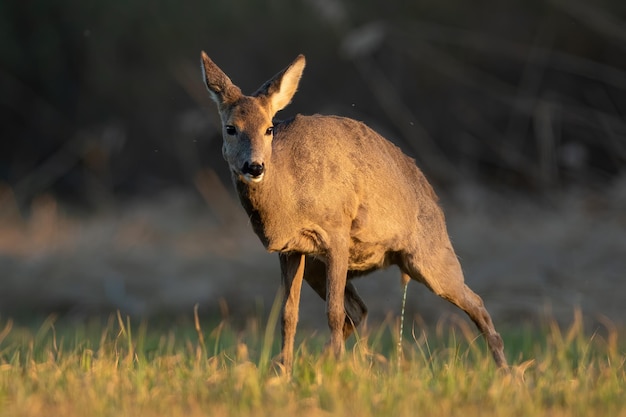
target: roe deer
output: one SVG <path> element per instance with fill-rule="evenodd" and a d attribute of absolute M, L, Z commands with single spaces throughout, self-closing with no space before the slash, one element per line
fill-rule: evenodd
<path fill-rule="evenodd" d="M 424 284 L 432 291 L 465 311 L 484 335 L 497 366 L 506 367 L 503 344 L 481 299 L 465 283 L 460 264 L 449 240 L 443 213 L 433 189 L 413 160 L 402 153 L 400 149 L 361 122 L 336 116 L 298 115 L 287 121 L 274 121 L 275 114 L 288 105 L 295 93 L 305 65 L 305 58 L 301 54 L 287 67 L 264 84 L 252 96 L 246 96 L 203 51 L 201 65 L 206 86 L 212 98 L 217 104 L 222 123 L 223 143 L 222 151 L 231 171 L 234 184 L 254 230 L 267 250 L 279 254 L 283 300 L 281 315 L 282 343 L 281 359 L 287 376 L 292 372 L 294 339 L 298 318 L 301 286 L 303 278 L 325 301 L 330 335 L 329 349 L 338 357 L 345 350 L 344 341 L 367 315 L 367 309 L 351 282 L 353 278 L 390 265 L 398 265 L 405 280 L 411 278 Z"/>

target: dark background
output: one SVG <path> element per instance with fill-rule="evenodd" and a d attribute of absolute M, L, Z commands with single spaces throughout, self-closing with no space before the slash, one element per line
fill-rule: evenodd
<path fill-rule="evenodd" d="M 435 182 L 445 184 L 470 176 L 479 180 L 532 191 L 570 184 L 605 184 L 622 171 L 626 160 L 626 46 L 625 5 L 619 1 L 594 2 L 566 1 L 431 2 L 308 0 L 174 2 L 170 1 L 44 1 L 4 2 L 0 6 L 0 181 L 14 188 L 21 203 L 43 193 L 96 207 L 105 199 L 148 193 L 165 186 L 189 186 L 195 169 L 208 165 L 221 169 L 215 111 L 203 89 L 197 64 L 202 48 L 249 94 L 301 52 L 309 59 L 299 94 L 284 114 L 322 112 L 346 115 L 368 122 L 412 155 Z"/>
<path fill-rule="evenodd" d="M 490 206 L 484 213 L 512 213 L 515 204 L 503 196 L 515 195 L 516 201 L 547 203 L 558 212 L 564 206 L 584 206 L 581 217 L 595 219 L 585 227 L 598 231 L 596 219 L 604 217 L 614 234 L 611 260 L 594 259 L 592 265 L 612 265 L 610 272 L 595 278 L 623 281 L 616 259 L 624 234 L 626 197 L 597 199 L 622 189 L 626 154 L 626 3 L 617 0 L 473 1 L 212 0 L 187 2 L 135 0 L 86 1 L 68 0 L 0 1 L 0 214 L 4 223 L 0 238 L 0 310 L 15 310 L 35 303 L 45 309 L 112 308 L 132 305 L 127 296 L 138 276 L 153 276 L 162 266 L 145 267 L 168 252 L 168 241 L 194 229 L 207 220 L 205 235 L 214 240 L 233 233 L 228 212 L 241 210 L 227 201 L 232 195 L 221 148 L 217 114 L 200 78 L 199 55 L 202 49 L 248 94 L 303 52 L 308 63 L 295 102 L 278 116 L 317 112 L 343 115 L 365 121 L 414 157 L 441 194 L 467 208 Z M 85 301 L 84 292 L 71 290 L 55 296 L 51 288 L 76 288 L 73 280 L 93 283 L 84 290 L 100 292 L 97 282 L 104 282 L 108 301 Z M 95 232 L 108 227 L 118 232 L 135 248 L 156 245 L 153 255 L 138 254 L 130 263 L 111 232 Z M 168 211 L 184 195 L 209 204 L 206 220 L 193 202 Z M 182 266 L 162 276 L 163 282 L 183 279 L 190 273 Z M 215 250 L 212 259 L 230 265 L 233 251 L 226 254 Z M 116 263 L 115 273 L 104 272 L 89 281 L 84 276 Z M 535 248 L 530 256 L 514 261 L 527 265 L 546 249 Z M 67 217 L 77 214 L 88 219 L 73 230 Z M 564 216 L 533 211 L 534 218 L 558 219 Z M 482 189 L 496 190 L 495 201 L 483 196 Z M 451 230 L 463 244 L 463 225 Z M 207 294 L 207 304 L 229 292 Z M 267 299 L 272 299 L 278 280 L 274 276 Z M 570 218 L 559 231 L 579 226 Z M 198 220 L 181 225 L 173 219 L 181 217 Z M 550 271 L 567 261 L 556 256 Z M 146 223 L 137 236 L 127 231 Z M 550 240 L 535 236 L 529 245 Z M 514 214 L 505 224 L 521 221 Z M 164 213 L 149 217 L 161 205 Z M 47 289 L 35 297 L 33 288 Z M 493 298 L 507 292 L 503 285 Z M 74 243 L 63 249 L 63 238 Z M 175 305 L 189 311 L 188 302 Z M 146 289 L 137 283 L 137 295 Z M 492 224 L 489 230 L 505 232 Z M 569 253 L 566 242 L 560 253 Z"/>

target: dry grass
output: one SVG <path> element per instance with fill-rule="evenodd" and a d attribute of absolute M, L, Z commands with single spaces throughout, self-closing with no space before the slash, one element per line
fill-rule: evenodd
<path fill-rule="evenodd" d="M 268 325 L 257 318 L 235 325 L 231 318 L 267 310 L 261 306 L 274 296 L 277 286 L 276 258 L 266 255 L 245 221 L 235 217 L 242 211 L 221 195 L 219 208 L 211 205 L 215 184 L 205 190 L 210 213 L 186 195 L 173 194 L 88 218 L 70 216 L 49 197 L 36 200 L 28 217 L 13 207 L 6 191 L 0 206 L 0 267 L 3 273 L 0 302 L 5 314 L 16 306 L 68 311 L 63 320 L 48 319 L 24 326 L 0 316 L 0 416 L 167 416 L 236 415 L 370 416 L 439 415 L 626 416 L 624 344 L 619 339 L 623 333 L 624 240 L 626 181 L 599 195 L 566 195 L 551 207 L 525 203 L 472 188 L 458 191 L 447 199 L 451 233 L 471 284 L 483 297 L 505 339 L 507 356 L 514 365 L 510 376 L 497 373 L 479 337 L 466 320 L 447 315 L 442 320 L 432 319 L 444 308 L 419 285 L 410 284 L 407 317 L 430 313 L 423 322 L 405 324 L 414 334 L 404 342 L 404 360 L 397 363 L 394 319 L 364 330 L 339 364 L 320 354 L 326 336 L 300 330 L 293 382 L 279 377 L 272 357 L 278 352 L 274 314 Z M 187 320 L 170 325 L 128 321 L 126 314 L 138 318 L 161 312 L 188 311 L 198 301 L 204 312 L 223 298 L 229 301 L 223 321 L 210 323 Z M 400 307 L 400 287 L 379 276 L 357 282 L 374 316 Z M 302 328 L 323 327 L 323 304 L 304 290 Z M 540 327 L 523 326 L 522 322 L 543 312 L 546 300 L 553 304 L 553 316 Z M 84 321 L 92 313 L 118 309 L 125 312 L 106 321 Z M 570 315 L 575 305 L 581 305 L 588 316 Z M 432 331 L 419 332 L 430 323 L 438 323 Z M 198 178 L 200 189 L 212 178 Z"/>
<path fill-rule="evenodd" d="M 541 332 L 519 331 L 505 338 L 514 364 L 510 374 L 497 372 L 481 344 L 457 331 L 438 336 L 423 335 L 404 343 L 405 357 L 399 364 L 389 336 L 390 326 L 384 326 L 363 335 L 349 350 L 346 359 L 336 363 L 320 353 L 320 339 L 313 337 L 300 342 L 292 382 L 277 375 L 277 365 L 267 359 L 277 352 L 276 340 L 264 336 L 273 334 L 275 322 L 262 325 L 257 320 L 238 332 L 225 321 L 212 328 L 195 330 L 192 322 L 166 329 L 150 330 L 145 322 L 134 324 L 119 314 L 107 322 L 76 325 L 60 324 L 49 318 L 38 327 L 23 327 L 3 319 L 0 337 L 0 416 L 62 415 L 67 416 L 219 416 L 223 415 L 382 416 L 427 415 L 450 416 L 528 415 L 533 416 L 626 416 L 626 404 L 623 395 L 626 384 L 625 352 L 615 332 L 590 335 L 584 332 L 581 315 L 576 315 L 573 326 L 564 330 L 552 321 Z"/>

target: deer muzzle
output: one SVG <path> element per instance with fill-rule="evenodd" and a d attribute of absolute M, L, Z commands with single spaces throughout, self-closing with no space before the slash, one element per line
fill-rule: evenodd
<path fill-rule="evenodd" d="M 265 169 L 264 163 L 254 162 L 250 163 L 246 161 L 243 166 L 241 171 L 243 175 L 243 179 L 247 182 L 257 183 L 261 181 L 264 175 Z"/>

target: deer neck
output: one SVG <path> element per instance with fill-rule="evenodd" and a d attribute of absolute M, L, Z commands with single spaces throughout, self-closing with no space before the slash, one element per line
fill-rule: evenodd
<path fill-rule="evenodd" d="M 263 244 L 267 249 L 274 250 L 271 243 L 277 240 L 281 230 L 281 222 L 285 216 L 285 202 L 287 201 L 282 195 L 282 191 L 279 184 L 273 184 L 277 178 L 276 173 L 269 170 L 260 183 L 250 183 L 234 178 L 236 188 L 241 204 L 248 215 L 253 229 Z"/>

